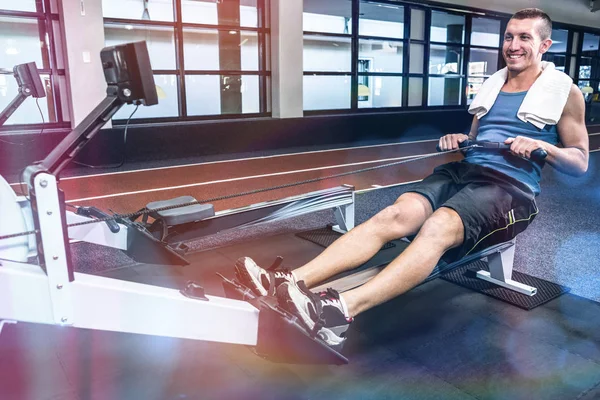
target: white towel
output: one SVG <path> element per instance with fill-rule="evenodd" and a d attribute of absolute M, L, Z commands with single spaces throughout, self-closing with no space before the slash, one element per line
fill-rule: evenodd
<path fill-rule="evenodd" d="M 555 69 L 555 65 L 550 62 L 542 62 L 542 73 L 533 84 L 526 95 L 517 113 L 517 117 L 524 122 L 530 122 L 540 130 L 546 125 L 556 125 L 562 113 L 572 86 L 572 79 L 566 74 Z M 507 78 L 507 68 L 503 68 L 484 82 L 469 108 L 469 112 L 476 115 L 479 120 L 489 112 Z"/>

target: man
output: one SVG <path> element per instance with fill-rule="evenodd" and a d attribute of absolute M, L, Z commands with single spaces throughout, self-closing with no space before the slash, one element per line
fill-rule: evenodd
<path fill-rule="evenodd" d="M 588 137 L 584 121 L 584 101 L 580 90 L 569 80 L 566 87 L 564 107 L 558 113 L 558 123 L 540 128 L 517 118 L 519 108 L 526 94 L 542 73 L 542 56 L 551 46 L 551 19 L 540 9 L 524 9 L 513 15 L 506 28 L 502 52 L 507 65 L 506 80 L 499 81 L 501 88 L 487 114 L 474 117 L 469 135 L 449 134 L 438 140 L 441 150 L 455 150 L 466 138 L 510 143 L 510 154 L 504 154 L 469 150 L 463 161 L 446 164 L 435 169 L 433 173 L 372 218 L 344 235 L 313 260 L 292 272 L 284 270 L 272 272 L 260 268 L 249 258 L 242 258 L 235 264 L 238 278 L 258 294 L 263 295 L 276 287 L 279 303 L 299 318 L 305 327 L 334 347 L 345 340 L 345 332 L 354 317 L 413 288 L 427 278 L 442 256 L 449 261 L 456 260 L 474 250 L 511 239 L 531 222 L 537 213 L 534 197 L 539 193 L 540 165 L 529 158 L 534 149 L 543 148 L 547 153 L 546 162 L 560 171 L 575 176 L 585 174 L 588 164 Z M 417 234 L 405 250 L 375 277 L 362 286 L 340 294 L 333 290 L 318 294 L 311 293 L 308 289 L 339 273 L 359 266 L 371 258 L 387 241 Z"/>

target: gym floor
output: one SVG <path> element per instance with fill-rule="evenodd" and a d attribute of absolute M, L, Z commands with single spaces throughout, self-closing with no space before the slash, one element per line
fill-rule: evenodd
<path fill-rule="evenodd" d="M 597 217 L 588 211 L 597 209 L 598 195 L 591 196 L 546 168 L 539 202 L 542 212 L 532 227 L 519 236 L 515 269 L 572 287 L 572 291 L 528 312 L 438 278 L 360 316 L 353 324 L 343 353 L 351 360 L 348 366 L 327 366 L 277 364 L 261 359 L 243 346 L 19 323 L 5 326 L 0 336 L 0 387 L 2 399 L 284 399 L 582 399 L 600 399 L 600 279 L 592 232 L 597 232 Z M 424 142 L 268 157 L 165 168 L 150 166 L 143 171 L 128 171 L 63 178 L 60 183 L 71 205 L 94 205 L 106 211 L 133 212 L 151 201 L 191 194 L 199 199 L 256 189 L 388 163 L 412 155 L 434 153 L 435 142 Z M 293 232 L 323 226 L 331 221 L 331 213 L 321 212 L 253 233 L 244 232 L 219 247 L 201 248 L 188 256 L 191 266 L 183 267 L 138 264 L 121 253 L 85 243 L 72 245 L 75 270 L 144 283 L 175 287 L 190 279 L 201 282 L 209 294 L 223 295 L 217 272 L 231 278 L 236 258 L 247 255 L 266 266 L 278 255 L 283 256 L 285 265 L 294 268 L 315 257 L 323 248 L 295 236 Z M 358 221 L 364 220 L 398 196 L 397 183 L 420 179 L 449 156 L 442 156 L 403 165 L 216 203 L 216 211 L 347 183 L 361 189 L 375 186 L 387 187 L 357 200 Z M 583 230 L 586 247 L 570 248 L 566 237 L 578 239 Z M 594 194 L 599 178 L 594 176 L 584 181 Z M 598 135 L 590 135 L 590 150 L 600 148 Z M 591 169 L 598 160 L 598 153 L 591 153 Z"/>

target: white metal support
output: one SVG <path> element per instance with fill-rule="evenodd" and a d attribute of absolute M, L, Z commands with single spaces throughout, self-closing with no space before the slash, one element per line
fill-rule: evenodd
<path fill-rule="evenodd" d="M 512 280 L 513 267 L 515 250 L 515 240 L 513 240 L 511 246 L 507 248 L 487 256 L 488 260 L 489 272 L 487 271 L 481 270 L 477 272 L 477 277 L 490 282 L 509 289 L 529 296 L 533 296 L 537 293 L 537 289 L 519 282 Z"/>
<path fill-rule="evenodd" d="M 259 310 L 247 302 L 206 295 L 207 301 L 185 297 L 179 290 L 166 288 L 80 273 L 74 273 L 75 280 L 69 285 L 71 289 L 73 318 L 69 321 L 71 326 L 81 328 L 222 342 L 250 345 L 257 345 Z M 38 265 L 11 262 L 2 260 L 0 268 L 0 293 L 2 297 L 0 304 L 0 319 L 16 320 L 25 322 L 54 324 L 53 286 L 48 284 L 50 279 Z"/>
<path fill-rule="evenodd" d="M 339 206 L 334 209 L 334 213 L 337 225 L 333 226 L 332 230 L 342 234 L 346 233 L 355 227 L 355 193 L 353 190 L 352 195 L 352 199 L 351 203 Z"/>
<path fill-rule="evenodd" d="M 45 265 L 50 294 L 50 302 L 52 306 L 54 323 L 65 325 L 73 324 L 73 305 L 66 250 L 64 242 L 64 234 L 56 178 L 50 173 L 40 173 L 35 176 L 33 184 L 35 189 L 38 220 Z M 22 293 L 30 293 L 29 289 Z"/>

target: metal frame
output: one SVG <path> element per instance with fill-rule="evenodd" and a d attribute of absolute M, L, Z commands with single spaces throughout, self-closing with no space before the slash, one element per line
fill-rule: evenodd
<path fill-rule="evenodd" d="M 34 210 L 28 218 L 34 220 L 39 230 L 40 265 L 0 260 L 0 294 L 4 297 L 0 303 L 0 319 L 5 320 L 64 325 L 82 328 L 155 335 L 252 345 L 257 343 L 259 311 L 247 302 L 211 296 L 192 298 L 177 290 L 72 272 L 68 242 L 65 238 L 66 228 L 66 215 L 62 209 L 59 192 L 54 175 L 47 173 L 38 173 L 33 179 L 35 207 L 21 207 L 24 215 L 13 215 L 13 218 L 28 220 L 27 214 Z M 93 242 L 121 248 L 128 229 L 121 225 L 121 231 L 116 235 L 109 232 L 104 224 L 92 224 L 69 230 L 73 238 L 86 239 L 95 236 Z M 102 236 L 111 234 L 119 239 L 102 243 Z M 70 213 L 70 219 L 80 221 L 87 218 Z"/>
<path fill-rule="evenodd" d="M 68 223 L 87 221 L 91 218 L 64 211 L 55 175 L 47 172 L 34 173 L 30 191 L 33 205 L 23 197 L 17 199 L 23 215 L 10 214 L 28 228 L 34 223 L 39 230 L 38 238 L 40 265 L 4 260 L 0 261 L 0 294 L 5 297 L 0 303 L 0 331 L 4 324 L 18 321 L 52 324 L 82 328 L 241 344 L 255 346 L 258 340 L 259 310 L 247 302 L 212 296 L 191 297 L 183 291 L 73 272 L 70 259 L 69 240 L 66 236 Z M 96 223 L 68 228 L 68 237 L 121 249 L 127 249 L 128 227 L 119 223 L 119 232 L 111 232 L 106 224 Z M 351 229 L 354 225 L 353 188 L 348 186 L 332 192 L 308 199 L 308 211 L 334 207 L 344 208 L 344 228 Z M 276 216 L 271 215 L 263 219 L 283 218 L 285 213 L 289 217 L 304 214 L 306 210 L 298 210 L 301 214 L 283 207 Z"/>
<path fill-rule="evenodd" d="M 482 270 L 478 271 L 476 275 L 479 278 L 514 291 L 530 296 L 537 294 L 537 288 L 512 280 L 513 266 L 515 250 L 515 240 L 513 240 L 508 248 L 493 253 L 487 256 L 490 272 Z"/>

